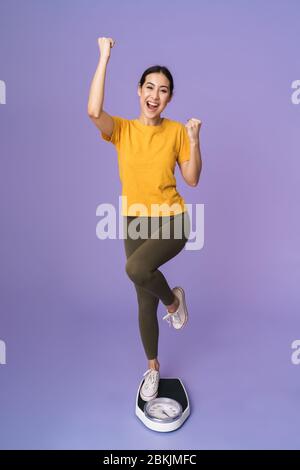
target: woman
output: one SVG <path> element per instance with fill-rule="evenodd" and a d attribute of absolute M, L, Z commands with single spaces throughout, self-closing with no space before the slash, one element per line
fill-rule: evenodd
<path fill-rule="evenodd" d="M 99 130 L 103 139 L 115 145 L 118 153 L 119 172 L 122 183 L 122 214 L 124 222 L 124 243 L 127 260 L 126 271 L 136 288 L 139 312 L 139 327 L 142 341 L 148 361 L 148 366 L 140 393 L 143 400 L 148 401 L 157 396 L 159 381 L 158 341 L 159 331 L 157 316 L 157 311 L 159 300 L 165 305 L 167 314 L 162 318 L 179 331 L 186 323 L 188 316 L 184 291 L 180 286 L 171 289 L 164 276 L 157 268 L 178 254 L 184 247 L 190 232 L 190 218 L 183 199 L 177 191 L 174 170 L 177 161 L 184 179 L 190 186 L 196 186 L 199 180 L 202 164 L 199 142 L 200 120 L 191 118 L 185 126 L 176 121 L 161 117 L 161 113 L 173 97 L 173 78 L 167 67 L 157 66 L 151 67 L 144 72 L 139 82 L 138 91 L 140 98 L 140 115 L 138 119 L 127 119 L 117 116 L 111 116 L 103 110 L 105 76 L 111 50 L 115 43 L 114 39 L 102 37 L 98 39 L 100 54 L 99 62 L 91 84 L 88 103 L 88 114 Z"/>

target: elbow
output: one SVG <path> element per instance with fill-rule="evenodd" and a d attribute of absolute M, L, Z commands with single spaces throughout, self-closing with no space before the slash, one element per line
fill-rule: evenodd
<path fill-rule="evenodd" d="M 198 185 L 200 177 L 199 177 L 195 180 L 193 180 L 187 181 L 188 185 L 192 187 L 196 187 Z"/>
<path fill-rule="evenodd" d="M 193 180 L 185 178 L 184 179 L 187 185 L 192 186 L 190 187 L 194 187 L 197 186 L 198 182 L 198 180 Z"/>
<path fill-rule="evenodd" d="M 200 171 L 197 177 L 196 178 L 196 179 L 189 181 L 188 180 L 188 184 L 192 187 L 196 187 L 198 185 L 201 173 L 201 168 Z"/>
<path fill-rule="evenodd" d="M 90 118 L 97 118 L 100 116 L 96 115 L 98 114 L 91 111 L 89 109 L 87 113 Z"/>
<path fill-rule="evenodd" d="M 101 110 L 99 111 L 98 112 L 90 108 L 88 108 L 87 111 L 88 116 L 91 118 L 99 118 L 101 114 L 102 111 Z"/>

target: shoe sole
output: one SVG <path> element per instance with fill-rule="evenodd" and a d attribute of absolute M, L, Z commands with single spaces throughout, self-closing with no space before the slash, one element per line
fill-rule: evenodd
<path fill-rule="evenodd" d="M 184 307 L 185 316 L 185 320 L 181 327 L 179 328 L 173 328 L 177 330 L 178 330 L 183 328 L 186 324 L 188 320 L 188 312 L 185 300 L 185 295 L 184 290 L 180 287 L 176 287 L 173 289 L 176 289 L 180 291 L 182 295 L 183 309 Z"/>

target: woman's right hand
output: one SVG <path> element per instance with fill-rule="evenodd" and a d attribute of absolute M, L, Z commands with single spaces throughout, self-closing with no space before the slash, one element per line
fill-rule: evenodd
<path fill-rule="evenodd" d="M 107 60 L 110 56 L 110 52 L 112 47 L 114 46 L 115 42 L 112 38 L 111 38 L 102 37 L 98 38 L 98 43 L 100 51 L 101 57 L 103 58 L 107 58 Z"/>

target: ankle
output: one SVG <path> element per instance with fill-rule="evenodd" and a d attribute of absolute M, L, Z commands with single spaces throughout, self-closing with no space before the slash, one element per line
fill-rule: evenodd
<path fill-rule="evenodd" d="M 173 313 L 178 309 L 179 305 L 179 303 L 180 303 L 178 298 L 175 294 L 175 299 L 173 303 L 174 304 L 172 304 L 168 306 L 167 307 L 168 312 L 172 314 Z"/>
<path fill-rule="evenodd" d="M 148 368 L 153 369 L 159 371 L 160 365 L 158 361 L 156 360 L 149 360 L 148 363 Z"/>

